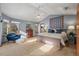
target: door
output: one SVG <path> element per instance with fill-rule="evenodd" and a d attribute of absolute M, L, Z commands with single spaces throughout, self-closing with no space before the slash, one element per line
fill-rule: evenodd
<path fill-rule="evenodd" d="M 77 38 L 76 43 L 77 41 L 76 48 L 76 53 L 79 57 L 79 3 L 77 6 L 77 17 L 76 24 L 77 22 L 76 29 L 76 36 Z"/>

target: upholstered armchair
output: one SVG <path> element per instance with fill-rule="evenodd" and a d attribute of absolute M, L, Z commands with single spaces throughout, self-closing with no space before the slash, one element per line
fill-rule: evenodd
<path fill-rule="evenodd" d="M 19 35 L 18 35 L 14 33 L 9 33 L 7 36 L 8 41 L 15 41 L 21 37 L 20 33 Z"/>

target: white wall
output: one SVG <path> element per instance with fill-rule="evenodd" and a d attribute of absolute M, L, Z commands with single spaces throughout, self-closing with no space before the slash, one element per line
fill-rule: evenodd
<path fill-rule="evenodd" d="M 0 46 L 2 42 L 2 22 L 0 22 Z M 0 21 L 1 21 L 2 19 L 1 19 L 1 8 L 0 8 Z M 1 7 L 1 6 L 0 6 Z"/>
<path fill-rule="evenodd" d="M 14 19 L 16 20 L 11 20 L 13 21 L 19 22 L 19 30 L 25 33 L 26 33 L 26 24 L 31 24 L 31 26 L 33 30 L 33 35 L 35 35 L 35 25 L 36 23 L 25 21 L 21 20 L 23 21 L 18 20 Z M 9 20 L 11 19 L 2 19 L 5 20 Z"/>
<path fill-rule="evenodd" d="M 25 21 L 16 19 L 13 18 L 13 19 L 4 15 L 3 15 L 5 19 L 10 20 L 18 21 L 21 22 L 20 25 L 20 30 L 24 31 L 25 33 L 26 31 L 26 24 L 31 24 L 33 29 L 33 33 L 35 34 L 35 24 L 37 23 Z M 72 15 L 68 16 L 64 16 L 64 28 L 66 29 L 68 26 L 69 25 L 77 23 L 76 22 L 76 16 L 75 15 Z M 49 24 L 50 26 L 50 22 L 49 19 L 53 17 L 52 15 L 49 16 L 45 18 L 45 19 L 40 22 L 39 23 L 39 24 L 44 23 L 47 25 L 48 29 L 50 28 Z M 57 16 L 53 16 L 55 17 L 57 17 Z"/>
<path fill-rule="evenodd" d="M 20 22 L 20 30 L 26 33 L 26 24 L 31 24 L 33 29 L 33 33 L 35 36 L 35 26 L 36 22 L 28 21 L 23 20 L 14 18 L 12 18 L 2 13 L 3 19 L 10 20 L 18 22 Z"/>
<path fill-rule="evenodd" d="M 0 8 L 0 17 L 1 15 L 1 6 Z"/>
<path fill-rule="evenodd" d="M 64 16 L 64 27 L 65 29 L 69 26 L 67 25 L 76 25 L 76 15 L 71 15 L 67 16 Z"/>
<path fill-rule="evenodd" d="M 2 42 L 2 22 L 0 22 L 0 46 Z"/>
<path fill-rule="evenodd" d="M 64 16 L 64 29 L 67 29 L 68 25 L 75 25 L 76 23 L 76 15 L 67 15 L 69 16 Z M 50 18 L 54 17 L 52 16 L 50 16 L 44 19 L 44 20 L 40 22 L 40 24 L 43 23 L 47 25 L 48 25 L 48 30 L 50 27 L 50 23 L 49 25 L 50 21 L 49 22 Z M 56 17 L 57 17 L 57 16 L 56 15 Z"/>

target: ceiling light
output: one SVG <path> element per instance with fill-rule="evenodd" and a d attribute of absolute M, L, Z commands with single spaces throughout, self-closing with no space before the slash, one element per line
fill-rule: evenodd
<path fill-rule="evenodd" d="M 67 27 L 69 28 L 67 29 L 75 29 L 75 26 L 71 25 Z"/>
<path fill-rule="evenodd" d="M 40 4 L 38 7 L 37 14 L 36 18 L 40 19 L 41 18 L 40 15 Z"/>
<path fill-rule="evenodd" d="M 37 15 L 36 18 L 40 19 L 40 15 Z"/>

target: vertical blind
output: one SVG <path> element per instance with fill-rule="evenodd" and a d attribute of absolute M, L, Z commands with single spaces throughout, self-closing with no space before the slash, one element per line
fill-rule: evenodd
<path fill-rule="evenodd" d="M 63 29 L 64 27 L 64 21 L 63 16 L 58 16 L 60 17 L 51 18 L 50 21 L 50 28 L 55 29 Z"/>

